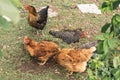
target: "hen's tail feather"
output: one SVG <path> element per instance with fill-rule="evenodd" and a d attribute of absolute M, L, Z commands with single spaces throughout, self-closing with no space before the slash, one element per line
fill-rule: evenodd
<path fill-rule="evenodd" d="M 61 34 L 61 32 L 57 31 L 51 31 L 53 30 L 49 31 L 50 34 L 58 38 L 60 38 Z"/>
<path fill-rule="evenodd" d="M 46 8 L 47 10 L 49 8 L 49 4 Z"/>
<path fill-rule="evenodd" d="M 49 6 L 46 6 L 46 7 L 42 9 L 38 12 L 41 16 L 46 15 L 48 15 L 48 10 Z"/>
<path fill-rule="evenodd" d="M 93 46 L 97 47 L 98 43 L 98 41 L 97 40 L 92 42 L 86 43 L 78 47 L 79 48 L 87 48 L 87 49 Z"/>

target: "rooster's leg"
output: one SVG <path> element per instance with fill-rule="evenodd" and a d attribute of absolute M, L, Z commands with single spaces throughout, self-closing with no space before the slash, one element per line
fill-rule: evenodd
<path fill-rule="evenodd" d="M 32 28 L 31 31 L 34 32 L 32 33 L 36 35 L 37 34 L 39 33 L 35 30 L 37 29 Z"/>
<path fill-rule="evenodd" d="M 44 32 L 45 31 L 41 30 L 41 33 L 44 37 Z"/>
<path fill-rule="evenodd" d="M 73 74 L 73 71 L 68 71 L 67 76 L 69 76 Z"/>
<path fill-rule="evenodd" d="M 37 30 L 36 32 L 37 36 L 39 34 L 39 30 Z"/>
<path fill-rule="evenodd" d="M 39 57 L 39 61 L 40 60 L 42 61 L 38 64 L 43 65 L 47 62 L 46 61 L 48 60 L 43 57 Z"/>
<path fill-rule="evenodd" d="M 43 30 L 37 30 L 36 33 L 38 36 L 40 34 L 44 36 L 44 34 Z"/>

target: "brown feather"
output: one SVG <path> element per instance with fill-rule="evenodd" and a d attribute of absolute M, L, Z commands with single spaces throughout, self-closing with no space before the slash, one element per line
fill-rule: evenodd
<path fill-rule="evenodd" d="M 30 54 L 31 56 L 35 57 L 44 62 L 45 62 L 56 53 L 59 51 L 58 46 L 57 44 L 53 42 L 45 41 L 37 42 L 33 40 L 26 36 L 25 38 L 24 36 L 24 43 L 26 48 Z"/>
<path fill-rule="evenodd" d="M 55 57 L 55 61 L 59 64 L 67 69 L 68 71 L 73 72 L 84 72 L 86 69 L 87 63 L 90 59 L 92 55 L 92 53 L 97 49 L 94 47 L 92 47 L 88 49 L 77 49 L 65 48 L 60 51 Z"/>

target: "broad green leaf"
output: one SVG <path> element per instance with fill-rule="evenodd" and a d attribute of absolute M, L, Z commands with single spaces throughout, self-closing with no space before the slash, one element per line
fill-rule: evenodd
<path fill-rule="evenodd" d="M 11 0 L 13 4 L 19 8 L 23 8 L 23 6 L 20 2 L 19 0 Z"/>
<path fill-rule="evenodd" d="M 103 54 L 104 53 L 103 48 L 103 41 L 101 41 L 98 43 L 97 50 L 98 55 L 99 54 Z"/>
<path fill-rule="evenodd" d="M 13 22 L 15 25 L 20 19 L 20 17 L 18 9 L 12 4 L 10 0 L 0 0 L 0 15 L 3 16 L 4 15 L 10 18 Z"/>
<path fill-rule="evenodd" d="M 98 36 L 96 36 L 96 39 L 101 40 L 105 40 L 110 38 L 110 34 L 108 33 L 103 33 Z"/>
<path fill-rule="evenodd" d="M 112 21 L 112 25 L 115 27 L 117 24 L 116 18 L 115 20 L 113 17 Z"/>
<path fill-rule="evenodd" d="M 104 33 L 101 34 L 97 36 L 96 37 L 97 40 L 105 40 Z"/>
<path fill-rule="evenodd" d="M 104 40 L 103 45 L 103 47 L 104 53 L 108 53 L 109 49 L 108 40 Z"/>
<path fill-rule="evenodd" d="M 0 59 L 2 56 L 2 52 L 0 50 Z"/>
<path fill-rule="evenodd" d="M 110 28 L 110 33 L 113 33 L 114 35 L 114 28 L 113 24 Z"/>
<path fill-rule="evenodd" d="M 104 33 L 103 35 L 105 39 L 105 40 L 110 38 L 110 34 L 108 33 Z"/>
<path fill-rule="evenodd" d="M 120 15 L 119 14 L 115 14 L 112 18 L 111 24 L 112 22 L 112 28 L 111 26 L 110 33 L 112 31 L 114 33 L 114 37 L 118 36 L 120 33 Z"/>
<path fill-rule="evenodd" d="M 120 78 L 120 68 L 118 68 L 117 70 L 116 68 L 116 72 L 115 70 L 113 74 L 115 78 L 115 80 L 119 80 Z"/>
<path fill-rule="evenodd" d="M 107 2 L 103 2 L 101 8 L 102 13 L 104 13 L 105 12 L 107 7 L 108 7 L 108 3 Z"/>
<path fill-rule="evenodd" d="M 103 13 L 107 10 L 105 8 L 101 8 L 101 12 Z"/>
<path fill-rule="evenodd" d="M 7 20 L 0 16 L 0 24 L 4 29 L 8 29 L 9 27 L 9 22 Z"/>
<path fill-rule="evenodd" d="M 105 40 L 110 38 L 110 34 L 108 33 L 103 33 L 98 36 L 96 36 L 96 39 L 101 40 Z"/>
<path fill-rule="evenodd" d="M 104 0 L 106 1 L 102 3 L 101 10 L 104 14 L 105 11 L 110 11 L 111 12 L 116 9 L 117 9 L 118 5 L 119 7 L 120 1 L 120 0 Z"/>
<path fill-rule="evenodd" d="M 119 19 L 120 15 L 119 14 L 115 14 L 112 18 L 112 21 L 111 22 L 113 26 L 117 26 L 119 22 Z"/>
<path fill-rule="evenodd" d="M 111 53 L 104 53 L 101 58 L 102 61 L 104 61 L 108 59 L 110 54 Z"/>
<path fill-rule="evenodd" d="M 117 15 L 116 18 L 117 21 L 120 22 L 120 15 Z"/>
<path fill-rule="evenodd" d="M 101 9 L 104 14 L 105 11 L 109 11 L 112 12 L 113 10 L 113 2 L 111 1 L 106 1 L 102 3 Z"/>
<path fill-rule="evenodd" d="M 103 78 L 101 79 L 103 80 L 112 80 L 110 77 L 106 76 Z"/>
<path fill-rule="evenodd" d="M 107 23 L 102 27 L 101 32 L 104 33 L 107 31 L 111 24 L 109 23 Z"/>
<path fill-rule="evenodd" d="M 112 74 L 116 74 L 115 73 L 118 69 L 113 68 L 111 71 Z"/>
<path fill-rule="evenodd" d="M 116 45 L 115 39 L 109 39 L 108 42 L 109 48 L 114 49 Z"/>
<path fill-rule="evenodd" d="M 118 5 L 119 7 L 120 1 L 120 0 L 115 0 L 113 3 L 113 8 L 114 10 L 117 9 Z"/>
<path fill-rule="evenodd" d="M 108 10 L 110 12 L 114 11 L 112 10 L 114 9 L 110 6 L 109 6 L 105 9 Z"/>

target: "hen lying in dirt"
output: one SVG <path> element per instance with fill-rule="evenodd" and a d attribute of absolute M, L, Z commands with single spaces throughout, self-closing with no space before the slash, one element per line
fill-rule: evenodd
<path fill-rule="evenodd" d="M 47 7 L 43 9 L 38 12 L 36 11 L 35 7 L 34 7 L 30 5 L 26 5 L 25 8 L 27 11 L 28 9 L 28 22 L 30 25 L 31 26 L 37 29 L 42 30 L 43 30 L 47 22 L 48 14 L 48 10 L 49 6 L 47 6 Z"/>
<path fill-rule="evenodd" d="M 86 37 L 87 33 L 84 31 L 81 30 L 83 29 L 78 29 L 74 30 L 69 30 L 55 31 L 51 31 L 53 30 L 49 31 L 50 34 L 58 38 L 60 38 L 65 42 L 69 44 L 72 43 L 79 42 L 79 39 L 85 37 Z"/>
<path fill-rule="evenodd" d="M 92 55 L 92 54 L 96 49 L 96 47 L 92 47 L 88 49 L 74 49 L 68 48 L 62 49 L 58 54 L 57 53 L 55 57 L 54 57 L 56 62 L 67 69 L 70 73 L 68 74 L 70 75 L 74 72 L 80 72 L 80 73 L 85 71 L 86 69 L 87 63 L 90 59 Z"/>
<path fill-rule="evenodd" d="M 24 38 L 24 43 L 26 48 L 32 57 L 36 57 L 37 59 L 42 61 L 43 62 L 39 64 L 44 65 L 49 58 L 51 57 L 56 53 L 58 53 L 59 49 L 58 50 L 58 45 L 52 42 L 46 41 L 37 42 L 26 36 Z"/>

